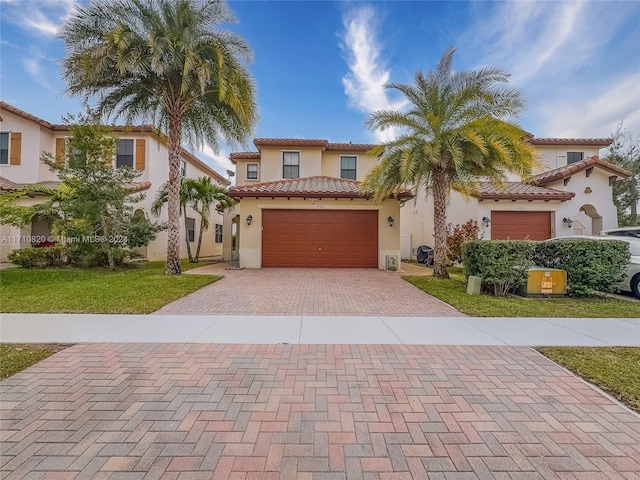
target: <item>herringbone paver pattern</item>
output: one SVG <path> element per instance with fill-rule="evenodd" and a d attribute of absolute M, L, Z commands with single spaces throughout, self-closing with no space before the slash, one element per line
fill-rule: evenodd
<path fill-rule="evenodd" d="M 224 264 L 217 264 L 192 272 L 225 275 L 223 279 L 167 305 L 155 313 L 166 314 L 200 314 L 258 315 L 379 316 L 415 316 L 456 317 L 467 316 L 449 305 L 427 294 L 400 278 L 403 273 L 382 271 L 375 269 L 333 269 L 273 268 L 238 270 L 224 270 Z M 405 274 L 425 273 L 427 268 L 408 265 L 413 270 Z"/>
<path fill-rule="evenodd" d="M 265 345 L 139 344 L 78 344 L 1 383 L 2 406 L 0 479 L 104 479 L 164 478 L 169 479 L 433 480 L 440 479 L 637 479 L 640 474 L 640 419 L 531 350 L 524 348 L 496 347 Z"/>

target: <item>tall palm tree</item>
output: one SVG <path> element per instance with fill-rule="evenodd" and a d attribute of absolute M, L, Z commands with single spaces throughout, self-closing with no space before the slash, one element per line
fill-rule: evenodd
<path fill-rule="evenodd" d="M 400 131 L 397 138 L 377 146 L 371 152 L 381 159 L 363 181 L 362 189 L 373 193 L 378 200 L 397 194 L 402 189 L 411 188 L 416 196 L 422 190 L 433 195 L 434 231 L 434 277 L 447 279 L 446 258 L 446 221 L 448 196 L 452 188 L 468 195 L 478 191 L 480 179 L 499 184 L 506 180 L 505 171 L 527 176 L 536 163 L 535 149 L 525 140 L 526 133 L 514 120 L 525 104 L 519 90 L 497 87 L 496 83 L 505 83 L 510 75 L 498 68 L 486 68 L 475 71 L 455 72 L 452 67 L 455 50 L 452 46 L 444 52 L 435 69 L 424 74 L 419 70 L 415 75 L 414 84 L 391 83 L 385 87 L 402 92 L 408 106 L 406 111 L 377 111 L 370 115 L 366 122 L 367 127 L 372 131 L 395 127 Z"/>
<path fill-rule="evenodd" d="M 209 229 L 209 217 L 211 212 L 211 208 L 214 204 L 222 210 L 229 208 L 235 201 L 226 195 L 225 189 L 212 183 L 210 177 L 200 177 L 189 181 L 190 188 L 193 192 L 192 199 L 193 208 L 200 216 L 200 227 L 198 240 L 194 262 L 197 263 L 199 259 L 203 235 L 203 231 Z"/>
<path fill-rule="evenodd" d="M 79 4 L 61 29 L 60 37 L 65 45 L 66 55 L 63 64 L 63 78 L 68 86 L 67 94 L 80 97 L 87 101 L 95 98 L 97 110 L 104 117 L 125 118 L 128 122 L 149 120 L 168 136 L 169 162 L 168 195 L 168 236 L 166 274 L 180 274 L 179 252 L 180 180 L 180 154 L 183 140 L 200 146 L 205 140 L 216 150 L 220 136 L 230 143 L 247 141 L 256 120 L 255 85 L 243 62 L 252 59 L 252 50 L 241 37 L 233 33 L 219 30 L 218 25 L 235 21 L 235 17 L 222 0 L 95 0 L 89 4 Z"/>

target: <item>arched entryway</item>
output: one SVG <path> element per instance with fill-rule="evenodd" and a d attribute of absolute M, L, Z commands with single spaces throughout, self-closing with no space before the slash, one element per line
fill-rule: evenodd
<path fill-rule="evenodd" d="M 584 226 L 583 231 L 579 233 L 590 235 L 598 235 L 603 228 L 602 217 L 594 206 L 589 204 L 586 204 L 580 207 L 578 215 L 575 220 L 578 223 Z"/>

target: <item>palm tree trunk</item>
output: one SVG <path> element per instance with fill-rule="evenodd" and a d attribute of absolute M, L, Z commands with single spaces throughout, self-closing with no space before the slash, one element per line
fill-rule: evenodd
<path fill-rule="evenodd" d="M 437 167 L 433 173 L 433 197 L 434 219 L 434 257 L 433 276 L 436 278 L 450 278 L 446 266 L 446 213 L 447 191 L 448 188 L 446 171 L 441 167 Z"/>
<path fill-rule="evenodd" d="M 194 263 L 191 251 L 191 249 L 188 231 L 187 214 L 187 212 L 186 205 L 183 205 L 183 208 L 184 220 L 186 236 L 185 235 L 186 243 L 187 247 L 188 259 L 190 263 Z"/>
<path fill-rule="evenodd" d="M 199 235 L 195 259 L 194 263 L 198 263 L 201 248 L 201 244 L 203 235 L 204 225 L 204 218 L 202 214 L 201 215 L 201 219 Z"/>
<path fill-rule="evenodd" d="M 169 180 L 167 185 L 168 193 L 168 230 L 167 257 L 165 269 L 165 275 L 181 275 L 180 258 L 180 227 L 179 223 L 180 211 L 180 164 L 181 142 L 181 120 L 180 115 L 176 113 L 172 113 L 169 122 Z"/>

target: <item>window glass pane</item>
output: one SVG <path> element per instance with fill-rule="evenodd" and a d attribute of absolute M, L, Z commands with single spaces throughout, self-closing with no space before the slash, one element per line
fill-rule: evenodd
<path fill-rule="evenodd" d="M 195 238 L 195 219 L 193 218 L 188 218 L 187 216 L 186 220 L 187 232 L 187 238 L 189 242 L 194 242 Z"/>
<path fill-rule="evenodd" d="M 284 165 L 299 165 L 299 152 L 283 152 L 283 155 Z"/>
<path fill-rule="evenodd" d="M 116 160 L 116 167 L 119 168 L 124 167 L 128 167 L 133 168 L 134 164 L 134 157 L 133 153 L 134 145 L 134 141 L 130 139 L 121 140 L 118 143 L 117 155 Z"/>
<path fill-rule="evenodd" d="M 567 164 L 574 163 L 582 160 L 583 158 L 583 152 L 568 152 L 567 155 Z"/>
<path fill-rule="evenodd" d="M 356 180 L 356 157 L 352 156 L 345 156 L 341 158 L 341 170 L 340 174 L 341 178 L 345 179 L 349 179 Z"/>
<path fill-rule="evenodd" d="M 0 133 L 0 164 L 5 165 L 9 163 L 8 155 L 9 137 L 9 133 Z"/>
<path fill-rule="evenodd" d="M 258 165 L 256 164 L 247 164 L 247 179 L 257 179 L 258 177 Z"/>

